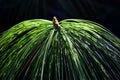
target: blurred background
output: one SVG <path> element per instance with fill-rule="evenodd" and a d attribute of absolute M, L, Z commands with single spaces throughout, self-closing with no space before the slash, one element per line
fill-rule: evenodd
<path fill-rule="evenodd" d="M 52 17 L 55 16 L 57 17 L 59 21 L 65 19 L 71 18 L 84 19 L 91 20 L 103 25 L 104 26 L 108 29 L 114 34 L 120 38 L 120 4 L 120 0 L 52 0 L 54 1 L 50 0 L 0 0 L 0 33 L 1 33 L 6 30 L 18 23 L 22 21 L 30 19 L 34 19 L 38 18 L 41 19 L 45 19 L 52 20 Z"/>

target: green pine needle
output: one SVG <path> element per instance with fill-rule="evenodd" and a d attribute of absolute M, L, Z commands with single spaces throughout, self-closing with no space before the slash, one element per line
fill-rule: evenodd
<path fill-rule="evenodd" d="M 72 19 L 67 19 L 59 22 L 59 24 L 60 30 L 56 30 L 53 26 L 53 24 L 51 21 L 40 19 L 32 19 L 34 20 L 30 20 L 24 21 L 14 26 L 10 29 L 4 32 L 0 37 L 0 78 L 3 80 L 15 80 L 13 79 L 19 80 L 17 79 L 27 80 L 31 79 L 32 80 L 102 80 L 116 80 L 120 79 L 120 39 L 118 38 L 109 31 L 99 24 L 96 23 L 91 21 L 86 20 Z"/>

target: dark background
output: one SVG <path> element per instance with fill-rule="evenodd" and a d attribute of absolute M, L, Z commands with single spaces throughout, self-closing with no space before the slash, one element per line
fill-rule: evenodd
<path fill-rule="evenodd" d="M 14 25 L 22 21 L 30 19 L 35 19 L 35 18 L 52 20 L 52 17 L 55 16 L 59 19 L 57 20 L 62 20 L 64 19 L 71 18 L 86 19 L 94 21 L 100 24 L 101 24 L 107 28 L 114 34 L 120 38 L 120 28 L 119 30 L 120 24 L 120 0 L 0 0 L 0 33 L 8 29 Z"/>

